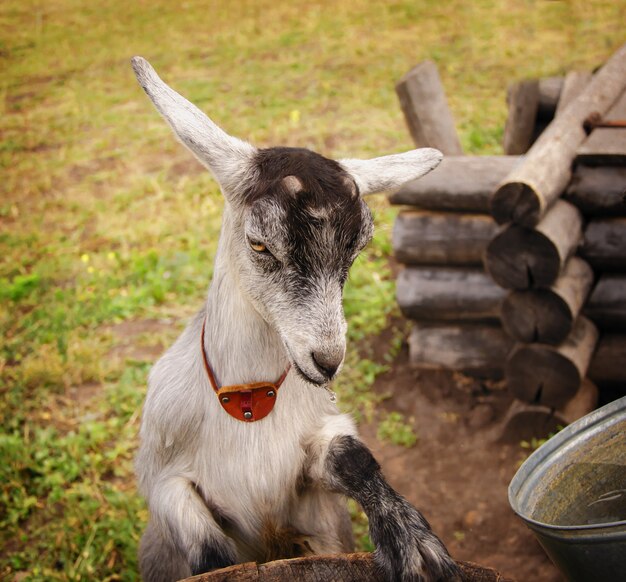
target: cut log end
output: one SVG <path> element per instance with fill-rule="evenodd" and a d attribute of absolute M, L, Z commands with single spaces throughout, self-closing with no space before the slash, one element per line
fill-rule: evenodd
<path fill-rule="evenodd" d="M 533 227 L 538 223 L 543 213 L 541 199 L 529 184 L 522 182 L 508 182 L 501 185 L 497 188 L 490 201 L 490 210 L 492 215 L 498 224 L 504 224 L 511 222 L 528 227 Z"/>
<path fill-rule="evenodd" d="M 512 225 L 501 232 L 488 244 L 484 261 L 486 270 L 498 285 L 508 289 L 526 289 L 536 286 L 549 286 L 555 281 L 561 268 L 562 260 L 556 247 L 553 242 L 540 232 L 515 225 Z"/>
<path fill-rule="evenodd" d="M 543 345 L 534 344 L 518 346 L 510 356 L 506 365 L 507 388 L 518 398 L 526 402 L 542 404 L 552 407 L 561 407 L 574 396 L 578 389 L 582 378 L 574 363 L 556 351 L 547 349 Z"/>
<path fill-rule="evenodd" d="M 571 331 L 574 319 L 574 315 L 565 300 L 549 289 L 539 289 L 531 291 L 516 291 L 508 295 L 501 304 L 501 319 L 503 326 L 509 335 L 519 342 L 526 343 L 538 342 L 555 345 L 563 341 Z"/>

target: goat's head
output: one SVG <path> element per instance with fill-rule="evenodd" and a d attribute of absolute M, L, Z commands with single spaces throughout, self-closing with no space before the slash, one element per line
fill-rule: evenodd
<path fill-rule="evenodd" d="M 437 150 L 426 148 L 369 160 L 342 160 L 337 162 L 305 149 L 285 148 L 258 149 L 225 133 L 197 108 L 165 84 L 145 59 L 136 56 L 132 62 L 139 82 L 179 139 L 213 173 L 227 201 L 225 221 L 229 231 L 222 250 L 226 254 L 221 258 L 235 274 L 239 286 L 268 324 L 278 332 L 294 367 L 307 381 L 323 385 L 336 374 L 344 358 L 346 326 L 342 306 L 342 292 L 349 268 L 359 252 L 371 238 L 373 226 L 370 211 L 360 196 L 394 188 L 407 181 L 419 177 L 436 167 L 442 156 Z"/>

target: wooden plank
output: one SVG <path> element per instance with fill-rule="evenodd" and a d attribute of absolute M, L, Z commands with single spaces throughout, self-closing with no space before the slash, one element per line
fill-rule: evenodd
<path fill-rule="evenodd" d="M 626 167 L 598 167 L 578 166 L 566 191 L 562 198 L 578 207 L 585 216 L 626 216 Z"/>
<path fill-rule="evenodd" d="M 485 254 L 485 266 L 487 271 L 500 286 L 511 289 L 526 289 L 534 287 L 547 287 L 555 282 L 567 260 L 575 251 L 582 236 L 582 217 L 577 209 L 566 201 L 558 200 L 535 229 L 527 228 L 515 224 L 504 227 L 488 245 Z"/>
<path fill-rule="evenodd" d="M 409 338 L 409 362 L 418 369 L 446 369 L 462 372 L 472 376 L 497 379 L 503 376 L 504 363 L 509 352 L 513 346 L 513 342 L 500 326 L 481 324 L 437 324 L 415 323 Z"/>
<path fill-rule="evenodd" d="M 396 90 L 405 119 L 413 140 L 418 147 L 433 147 L 438 149 L 446 155 L 461 155 L 463 151 L 459 140 L 437 68 L 434 62 L 428 60 L 419 64 L 409 71 L 396 85 Z"/>
<path fill-rule="evenodd" d="M 396 258 L 400 262 L 407 264 L 436 265 L 454 265 L 465 266 L 482 264 L 482 257 L 489 242 L 497 231 L 497 226 L 490 216 L 473 214 L 441 213 L 426 211 L 404 211 L 399 214 L 394 224 L 392 236 L 392 242 Z"/>
<path fill-rule="evenodd" d="M 577 320 L 569 337 L 557 347 L 537 343 L 516 345 L 507 360 L 505 375 L 508 389 L 519 399 L 528 402 L 538 403 L 557 408 L 561 407 L 576 394 L 586 373 L 598 339 L 598 331 L 592 322 L 581 316 Z"/>
<path fill-rule="evenodd" d="M 536 342 L 556 345 L 565 340 L 570 333 L 592 286 L 594 277 L 591 267 L 583 260 L 577 257 L 571 257 L 556 282 L 550 288 L 512 291 L 503 301 L 501 307 L 501 320 L 504 328 L 510 336 L 519 342 L 526 343 Z M 626 297 L 624 303 L 626 308 Z"/>
<path fill-rule="evenodd" d="M 506 293 L 492 281 L 490 277 L 481 270 L 466 268 L 430 267 L 408 267 L 401 271 L 397 280 L 397 301 L 404 315 L 408 318 L 423 321 L 498 321 L 501 301 Z"/>
<path fill-rule="evenodd" d="M 186 578 L 182 582 L 285 582 L 289 581 L 308 582 L 377 582 L 381 580 L 380 573 L 372 553 L 360 553 L 329 555 L 319 555 L 279 560 L 262 564 L 249 562 Z M 513 582 L 492 569 L 483 567 L 472 563 L 458 561 L 458 565 L 464 582 Z"/>
<path fill-rule="evenodd" d="M 418 180 L 407 182 L 396 192 L 390 195 L 391 204 L 407 204 L 426 209 L 465 212 L 463 211 L 489 214 L 489 198 L 495 188 L 513 169 L 520 161 L 520 157 L 510 156 L 450 156 L 444 158 L 437 168 Z"/>
<path fill-rule="evenodd" d="M 593 111 L 603 116 L 626 87 L 626 43 L 615 53 L 593 78 L 582 93 L 555 119 L 529 150 L 522 164 L 515 168 L 496 190 L 491 198 L 491 213 L 500 225 L 511 221 L 529 227 L 537 225 L 548 209 L 561 194 L 571 179 L 573 162 L 578 148 L 586 137 L 582 124 Z"/>
<path fill-rule="evenodd" d="M 537 80 L 526 80 L 512 84 L 508 89 L 507 94 L 508 114 L 504 130 L 503 141 L 503 149 L 507 155 L 517 155 L 525 153 L 531 146 L 539 102 L 539 84 Z"/>
<path fill-rule="evenodd" d="M 598 219 L 589 222 L 585 229 L 582 244 L 578 254 L 586 260 L 594 269 L 626 273 L 626 218 L 622 217 Z"/>
<path fill-rule="evenodd" d="M 587 139 L 581 144 L 576 153 L 576 163 L 593 166 L 605 165 L 620 166 L 626 166 L 626 128 L 595 128 Z M 624 91 L 602 119 L 606 121 L 626 121 L 626 91 Z"/>
<path fill-rule="evenodd" d="M 585 315 L 593 321 L 602 331 L 618 331 L 626 329 L 626 274 L 615 274 L 606 273 L 602 274 L 589 299 L 584 309 Z"/>

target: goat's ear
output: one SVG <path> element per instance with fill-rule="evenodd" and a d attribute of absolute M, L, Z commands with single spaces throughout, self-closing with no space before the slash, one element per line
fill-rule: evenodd
<path fill-rule="evenodd" d="M 226 196 L 236 193 L 244 179 L 256 150 L 252 145 L 229 135 L 220 128 L 206 115 L 186 99 L 173 90 L 161 80 L 151 65 L 144 58 L 137 56 L 130 59 L 136 76 L 141 86 L 173 130 L 176 136 L 214 175 Z"/>
<path fill-rule="evenodd" d="M 390 155 L 366 160 L 346 159 L 338 161 L 348 173 L 353 177 L 359 188 L 361 195 L 365 195 L 396 188 L 408 181 L 416 179 L 431 171 L 439 164 L 443 157 L 440 151 L 430 148 L 422 148 L 403 153 Z"/>

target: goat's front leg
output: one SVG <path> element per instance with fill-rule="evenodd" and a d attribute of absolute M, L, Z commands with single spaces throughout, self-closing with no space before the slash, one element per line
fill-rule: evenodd
<path fill-rule="evenodd" d="M 153 579 L 145 573 L 163 570 L 163 557 L 172 553 L 164 550 L 171 546 L 186 562 L 190 571 L 194 575 L 235 564 L 237 562 L 234 542 L 226 536 L 200 496 L 195 485 L 185 477 L 177 476 L 163 476 L 152 486 L 148 499 L 153 525 L 158 531 L 158 535 L 149 536 L 151 543 L 143 543 L 140 560 L 143 578 Z M 161 580 L 160 576 L 154 576 L 154 579 Z"/>
<path fill-rule="evenodd" d="M 328 444 L 323 462 L 321 476 L 327 487 L 355 499 L 361 505 L 369 520 L 370 536 L 376 547 L 374 556 L 383 574 L 389 581 L 426 582 L 461 580 L 460 572 L 443 544 L 432 531 L 428 523 L 421 513 L 391 487 L 384 478 L 379 465 L 367 447 L 355 437 L 345 435 L 334 437 Z"/>

